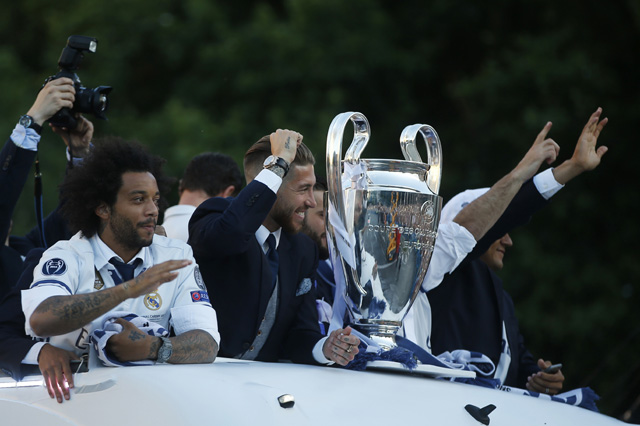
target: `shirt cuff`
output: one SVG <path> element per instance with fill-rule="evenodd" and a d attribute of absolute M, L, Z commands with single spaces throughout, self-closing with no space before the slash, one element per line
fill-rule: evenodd
<path fill-rule="evenodd" d="M 277 192 L 282 183 L 282 179 L 278 175 L 268 169 L 264 169 L 256 176 L 255 180 L 259 181 L 269 187 L 273 192 L 277 194 Z"/>
<path fill-rule="evenodd" d="M 541 195 L 546 200 L 550 199 L 554 195 L 561 189 L 565 186 L 556 181 L 552 171 L 553 171 L 553 168 L 549 168 L 533 177 L 534 184 Z"/>
<path fill-rule="evenodd" d="M 39 354 L 41 350 L 46 343 L 44 342 L 36 342 L 31 348 L 22 360 L 22 364 L 38 365 L 38 360 Z"/>
<path fill-rule="evenodd" d="M 220 348 L 220 335 L 218 330 L 217 317 L 215 310 L 211 307 L 207 305 L 198 305 L 171 307 L 171 323 L 177 336 L 192 330 L 201 330 L 210 334 Z"/>
<path fill-rule="evenodd" d="M 17 124 L 14 129 L 10 137 L 13 142 L 17 147 L 28 150 L 33 151 L 37 151 L 38 145 L 41 138 L 39 134 L 35 130 L 31 128 L 26 128 L 20 124 Z"/>
<path fill-rule="evenodd" d="M 450 222 L 440 225 L 431 261 L 422 285 L 422 290 L 426 292 L 434 288 L 440 284 L 445 274 L 452 272 L 473 249 L 476 244 L 474 237 L 466 228 L 454 222 Z"/>
<path fill-rule="evenodd" d="M 324 344 L 328 337 L 329 336 L 325 337 L 324 337 L 317 342 L 313 349 L 312 353 L 315 360 L 320 364 L 329 365 L 333 365 L 335 361 L 332 361 L 326 358 L 323 353 L 322 349 Z"/>
<path fill-rule="evenodd" d="M 73 166 L 81 164 L 84 160 L 84 158 L 82 157 L 76 157 L 74 156 L 72 160 Z M 67 147 L 65 151 L 66 153 L 66 157 L 67 161 L 71 161 L 71 154 L 68 147 Z M 90 150 L 93 149 L 93 144 L 90 144 Z"/>

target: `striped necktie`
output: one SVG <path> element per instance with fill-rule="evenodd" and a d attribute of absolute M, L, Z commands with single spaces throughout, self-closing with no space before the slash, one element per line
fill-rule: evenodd
<path fill-rule="evenodd" d="M 134 260 L 133 264 L 127 264 L 119 260 L 115 256 L 108 261 L 110 262 L 117 270 L 123 282 L 129 281 L 129 280 L 133 279 L 135 270 L 142 261 L 139 257 Z"/>
<path fill-rule="evenodd" d="M 276 242 L 274 234 L 270 234 L 266 241 L 269 248 L 267 253 L 267 257 L 269 262 L 272 273 L 272 290 L 275 285 L 278 274 L 279 264 L 279 258 L 276 246 Z"/>

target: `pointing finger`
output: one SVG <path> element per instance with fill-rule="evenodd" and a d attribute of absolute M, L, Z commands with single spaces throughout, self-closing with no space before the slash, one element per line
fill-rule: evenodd
<path fill-rule="evenodd" d="M 552 126 L 552 122 L 548 121 L 550 122 L 547 122 L 539 134 L 536 139 L 536 142 L 539 142 L 545 140 L 547 135 L 550 130 Z"/>

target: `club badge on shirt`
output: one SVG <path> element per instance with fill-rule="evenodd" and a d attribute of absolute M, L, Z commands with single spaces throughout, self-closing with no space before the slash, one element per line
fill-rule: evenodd
<path fill-rule="evenodd" d="M 162 305 L 162 300 L 161 296 L 157 293 L 156 292 L 152 292 L 144 296 L 144 303 L 147 308 L 154 311 L 159 309 Z"/>
<path fill-rule="evenodd" d="M 67 270 L 66 264 L 63 259 L 58 258 L 54 258 L 45 262 L 42 268 L 42 275 L 63 275 Z"/>

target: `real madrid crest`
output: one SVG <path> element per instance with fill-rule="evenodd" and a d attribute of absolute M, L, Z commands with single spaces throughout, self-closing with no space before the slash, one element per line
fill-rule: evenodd
<path fill-rule="evenodd" d="M 152 292 L 147 294 L 146 294 L 144 298 L 144 303 L 147 308 L 154 311 L 159 309 L 162 305 L 162 299 L 160 295 L 156 292 Z"/>

